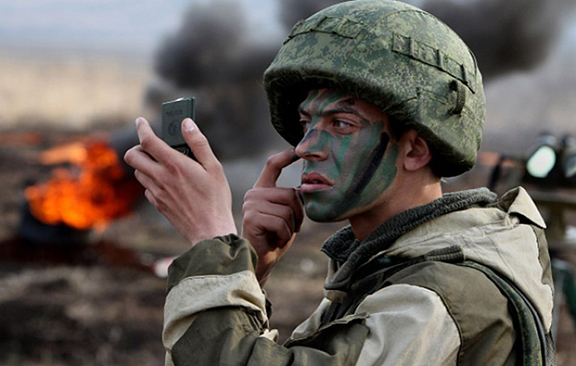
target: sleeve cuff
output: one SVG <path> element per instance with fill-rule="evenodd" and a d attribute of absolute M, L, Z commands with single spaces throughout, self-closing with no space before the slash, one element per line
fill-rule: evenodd
<path fill-rule="evenodd" d="M 201 241 L 195 245 L 186 252 L 175 259 L 168 269 L 168 292 L 185 278 L 193 276 L 224 275 L 225 276 L 244 271 L 250 271 L 255 272 L 257 261 L 257 254 L 247 240 L 231 233 L 230 235 L 217 237 Z"/>

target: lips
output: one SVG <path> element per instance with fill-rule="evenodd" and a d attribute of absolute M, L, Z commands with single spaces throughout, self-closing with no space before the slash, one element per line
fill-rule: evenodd
<path fill-rule="evenodd" d="M 334 184 L 329 180 L 320 174 L 315 173 L 302 174 L 302 183 L 300 189 L 300 191 L 304 193 L 311 192 L 328 189 L 332 188 Z"/>

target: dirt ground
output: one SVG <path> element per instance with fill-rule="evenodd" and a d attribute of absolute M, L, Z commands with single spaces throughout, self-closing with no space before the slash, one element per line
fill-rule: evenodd
<path fill-rule="evenodd" d="M 2 214 L 0 218 L 0 365 L 159 365 L 163 363 L 164 354 L 161 342 L 162 314 L 165 292 L 165 279 L 154 275 L 152 264 L 156 259 L 174 255 L 186 249 L 186 244 L 149 205 L 141 203 L 130 217 L 119 219 L 104 231 L 81 233 L 77 242 L 45 245 L 26 240 L 19 234 L 25 187 L 49 176 L 51 169 L 38 163 L 38 154 L 47 148 L 83 137 L 75 132 L 50 131 L 0 132 L 0 207 Z M 292 328 L 313 311 L 320 300 L 326 261 L 319 251 L 321 241 L 341 225 L 320 226 L 306 221 L 302 232 L 291 251 L 276 269 L 266 288 L 274 307 L 272 326 L 280 330 L 282 339 L 286 339 Z M 575 333 L 573 324 L 563 306 L 557 344 L 559 365 L 576 365 Z M 455 185 L 484 185 L 473 177 L 451 183 Z"/>

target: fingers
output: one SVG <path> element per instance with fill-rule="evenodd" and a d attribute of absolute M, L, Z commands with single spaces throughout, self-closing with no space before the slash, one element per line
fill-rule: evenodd
<path fill-rule="evenodd" d="M 267 230 L 274 232 L 278 230 L 278 226 L 268 227 L 265 224 L 260 218 L 269 216 L 274 217 L 283 222 L 285 227 L 291 232 L 295 232 L 298 225 L 298 222 L 293 210 L 288 206 L 277 204 L 270 202 L 264 202 L 256 205 L 249 203 L 246 204 L 244 208 L 245 212 L 246 224 L 251 225 L 256 225 L 266 227 Z"/>
<path fill-rule="evenodd" d="M 134 175 L 136 179 L 145 189 L 145 196 L 155 207 L 157 206 L 155 197 L 154 193 L 156 190 L 157 186 L 153 180 L 148 176 L 139 170 L 135 170 Z"/>
<path fill-rule="evenodd" d="M 298 160 L 299 158 L 295 153 L 293 148 L 271 156 L 268 159 L 265 166 L 260 175 L 254 186 L 255 188 L 260 187 L 275 187 L 278 179 L 283 169 L 294 162 Z"/>
<path fill-rule="evenodd" d="M 142 166 L 136 166 L 133 164 L 141 164 L 145 159 L 141 153 L 147 154 L 153 159 L 165 166 L 173 166 L 173 163 L 181 159 L 179 155 L 159 137 L 155 135 L 149 123 L 145 118 L 139 117 L 136 121 L 137 132 L 140 143 L 139 147 L 133 148 L 131 152 L 125 155 L 125 159 L 128 164 L 148 175 L 152 175 L 153 172 L 148 170 Z M 200 132 L 196 124 L 189 118 L 185 118 L 181 126 L 183 136 L 186 142 L 191 149 L 197 161 L 207 170 L 215 171 L 221 168 L 221 164 L 213 153 L 208 141 L 204 135 Z M 188 165 L 189 161 L 182 158 Z"/>
<path fill-rule="evenodd" d="M 293 230 L 298 233 L 304 218 L 304 213 L 302 205 L 299 200 L 294 189 L 290 188 L 255 188 L 248 191 L 244 198 L 243 210 L 245 214 L 251 211 L 258 212 L 268 212 L 280 216 L 286 217 L 289 221 L 293 222 Z"/>
<path fill-rule="evenodd" d="M 219 167 L 220 163 L 214 154 L 207 139 L 200 131 L 195 123 L 189 118 L 183 119 L 182 128 L 182 133 L 185 140 L 199 163 L 209 170 L 214 167 Z"/>
<path fill-rule="evenodd" d="M 124 158 L 125 162 L 136 170 L 141 172 L 148 176 L 154 176 L 159 170 L 159 166 L 157 162 L 143 149 L 141 145 L 137 145 L 126 152 Z"/>
<path fill-rule="evenodd" d="M 157 205 L 156 199 L 151 192 L 152 191 L 146 190 L 145 190 L 144 194 L 146 199 L 155 207 L 157 207 L 158 203 Z"/>
<path fill-rule="evenodd" d="M 137 133 L 142 149 L 157 161 L 164 163 L 173 157 L 173 151 L 166 143 L 155 134 L 147 120 L 142 117 L 140 117 L 135 120 Z"/>
<path fill-rule="evenodd" d="M 266 215 L 264 214 L 259 216 L 259 220 L 261 224 L 267 228 L 266 234 L 270 242 L 276 244 L 273 246 L 280 248 L 284 247 L 288 242 L 291 239 L 293 231 L 290 228 L 287 222 L 282 218 L 277 216 L 271 215 Z"/>

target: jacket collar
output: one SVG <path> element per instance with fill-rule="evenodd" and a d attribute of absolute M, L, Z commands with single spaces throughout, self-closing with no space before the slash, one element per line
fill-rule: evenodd
<path fill-rule="evenodd" d="M 340 291 L 345 291 L 349 286 L 356 269 L 378 253 L 388 248 L 401 236 L 411 230 L 435 218 L 449 213 L 474 207 L 487 206 L 496 202 L 496 194 L 484 188 L 445 194 L 443 197 L 428 204 L 407 210 L 389 219 L 379 227 L 362 242 L 357 241 L 349 225 L 330 237 L 323 245 L 322 251 L 335 261 L 341 265 L 329 279 L 325 285 L 325 290 Z"/>

